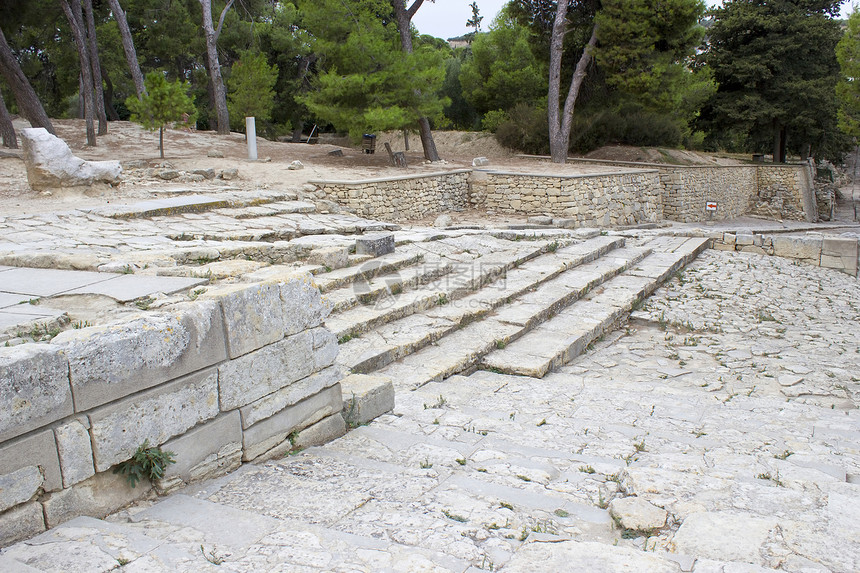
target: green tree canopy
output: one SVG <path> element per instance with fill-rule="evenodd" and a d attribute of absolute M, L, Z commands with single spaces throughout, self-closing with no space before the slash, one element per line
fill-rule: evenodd
<path fill-rule="evenodd" d="M 146 93 L 139 99 L 135 96 L 129 96 L 126 100 L 126 105 L 131 112 L 131 120 L 140 124 L 149 131 L 159 130 L 159 144 L 160 156 L 164 158 L 163 132 L 166 125 L 182 121 L 193 126 L 196 112 L 193 100 L 186 94 L 189 88 L 188 84 L 180 80 L 169 82 L 163 72 L 154 71 L 147 74 L 145 80 Z"/>
<path fill-rule="evenodd" d="M 850 14 L 844 34 L 838 43 L 836 52 L 842 76 L 837 86 L 837 91 L 839 107 L 838 112 L 838 120 L 839 128 L 849 135 L 856 138 L 860 136 L 860 12 L 855 10 Z"/>
<path fill-rule="evenodd" d="M 841 2 L 837 0 L 732 0 L 712 11 L 714 21 L 708 32 L 708 46 L 702 60 L 713 72 L 719 88 L 702 110 L 702 125 L 707 133 L 710 145 L 749 151 L 765 151 L 772 144 L 776 162 L 784 159 L 786 146 L 804 155 L 811 148 L 827 155 L 837 153 L 840 144 L 836 124 L 836 107 L 835 86 L 840 75 L 835 49 L 840 36 L 839 24 L 834 18 L 838 13 Z"/>
<path fill-rule="evenodd" d="M 546 67 L 536 59 L 530 48 L 528 30 L 514 20 L 504 17 L 505 13 L 493 23 L 489 32 L 476 35 L 471 45 L 471 56 L 462 64 L 459 76 L 464 98 L 481 114 L 494 110 L 508 110 L 520 103 L 532 104 L 540 101 L 546 97 L 547 83 Z"/>
<path fill-rule="evenodd" d="M 269 121 L 274 103 L 274 87 L 278 77 L 278 70 L 276 66 L 270 66 L 267 62 L 266 56 L 259 52 L 244 51 L 239 60 L 233 64 L 228 82 L 228 106 L 231 122 L 240 131 L 244 129 L 244 118 L 253 116 L 262 122 Z"/>
<path fill-rule="evenodd" d="M 390 2 L 383 0 L 356 0 L 347 4 L 338 0 L 303 0 L 299 5 L 304 15 L 305 28 L 315 37 L 315 50 L 319 56 L 318 73 L 313 82 L 314 90 L 299 98 L 314 115 L 357 138 L 364 132 L 405 128 L 413 125 L 422 117 L 438 117 L 448 101 L 439 94 L 445 74 L 444 53 L 431 44 L 419 42 L 412 53 L 402 52 Z"/>

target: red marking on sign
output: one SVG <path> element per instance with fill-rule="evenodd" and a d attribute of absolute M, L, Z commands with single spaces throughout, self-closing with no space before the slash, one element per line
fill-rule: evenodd
<path fill-rule="evenodd" d="M 709 211 L 716 211 L 717 209 L 717 203 L 715 202 L 706 202 L 706 210 Z"/>

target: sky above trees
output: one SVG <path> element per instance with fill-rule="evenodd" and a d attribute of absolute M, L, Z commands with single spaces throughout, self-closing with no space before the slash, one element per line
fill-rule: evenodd
<path fill-rule="evenodd" d="M 470 0 L 436 0 L 435 4 L 427 2 L 416 15 L 413 22 L 421 34 L 427 34 L 446 39 L 463 35 L 470 31 L 466 26 L 466 22 L 471 15 Z M 482 22 L 482 30 L 486 31 L 504 5 L 508 0 L 477 0 L 480 13 L 484 18 Z M 842 3 L 841 12 L 841 17 L 846 19 L 851 11 L 851 0 L 846 0 Z M 722 0 L 706 0 L 707 7 L 722 6 Z"/>

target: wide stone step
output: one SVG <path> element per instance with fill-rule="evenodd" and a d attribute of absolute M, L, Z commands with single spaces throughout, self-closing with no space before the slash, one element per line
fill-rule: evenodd
<path fill-rule="evenodd" d="M 510 344 L 597 285 L 636 264 L 649 252 L 645 249 L 624 249 L 615 249 L 608 257 L 569 270 L 517 298 L 515 303 L 503 306 L 480 321 L 467 324 L 454 331 L 421 350 L 379 369 L 380 374 L 391 377 L 396 387 L 413 389 L 432 381 L 437 381 L 472 368 L 487 354 Z M 511 303 L 513 297 L 505 297 L 505 303 Z M 404 346 L 416 343 L 409 341 Z"/>
<path fill-rule="evenodd" d="M 333 314 L 345 311 L 358 305 L 374 306 L 378 303 L 385 304 L 388 298 L 409 289 L 439 281 L 443 277 L 454 270 L 454 264 L 440 259 L 433 264 L 420 265 L 381 275 L 371 279 L 353 282 L 350 287 L 335 290 L 326 295 L 326 299 L 331 305 Z"/>
<path fill-rule="evenodd" d="M 619 238 L 600 237 L 567 247 L 526 262 L 516 268 L 508 270 L 504 276 L 488 284 L 481 290 L 463 297 L 454 304 L 439 306 L 419 315 L 412 315 L 391 322 L 342 343 L 338 362 L 354 372 L 366 373 L 371 372 L 437 341 L 461 326 L 481 319 L 493 309 L 509 302 L 557 276 L 570 268 L 587 268 L 591 261 L 622 245 L 624 240 Z"/>
<path fill-rule="evenodd" d="M 368 281 L 380 275 L 393 272 L 420 262 L 424 256 L 422 252 L 413 248 L 405 247 L 393 253 L 376 257 L 358 265 L 337 269 L 318 275 L 315 280 L 320 291 L 324 294 L 346 287 L 356 282 Z"/>
<path fill-rule="evenodd" d="M 499 372 L 541 378 L 547 373 L 583 353 L 591 343 L 608 331 L 639 302 L 649 295 L 665 280 L 695 258 L 709 244 L 707 239 L 672 238 L 671 242 L 662 241 L 657 244 L 648 244 L 648 248 L 665 249 L 670 252 L 655 252 L 633 265 L 625 274 L 610 281 L 592 293 L 587 300 L 579 300 L 510 345 L 493 351 L 483 358 L 480 364 L 481 368 Z"/>
<path fill-rule="evenodd" d="M 452 269 L 444 275 L 442 280 L 413 289 L 377 299 L 373 306 L 357 306 L 329 317 L 326 322 L 326 326 L 335 333 L 342 342 L 353 338 L 389 322 L 460 299 L 501 276 L 510 269 L 520 265 L 540 255 L 546 246 L 539 242 L 538 244 L 510 252 L 496 253 L 482 257 L 480 263 L 470 262 L 454 263 Z M 435 259 L 428 264 L 432 266 L 444 265 Z"/>

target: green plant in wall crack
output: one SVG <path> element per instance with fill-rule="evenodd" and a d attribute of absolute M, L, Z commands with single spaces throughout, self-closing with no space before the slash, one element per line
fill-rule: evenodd
<path fill-rule="evenodd" d="M 114 468 L 113 473 L 124 475 L 130 486 L 134 488 L 139 481 L 145 478 L 154 480 L 162 478 L 167 467 L 175 462 L 173 452 L 164 451 L 159 447 L 150 447 L 147 438 L 137 449 L 132 458 L 119 464 Z"/>

